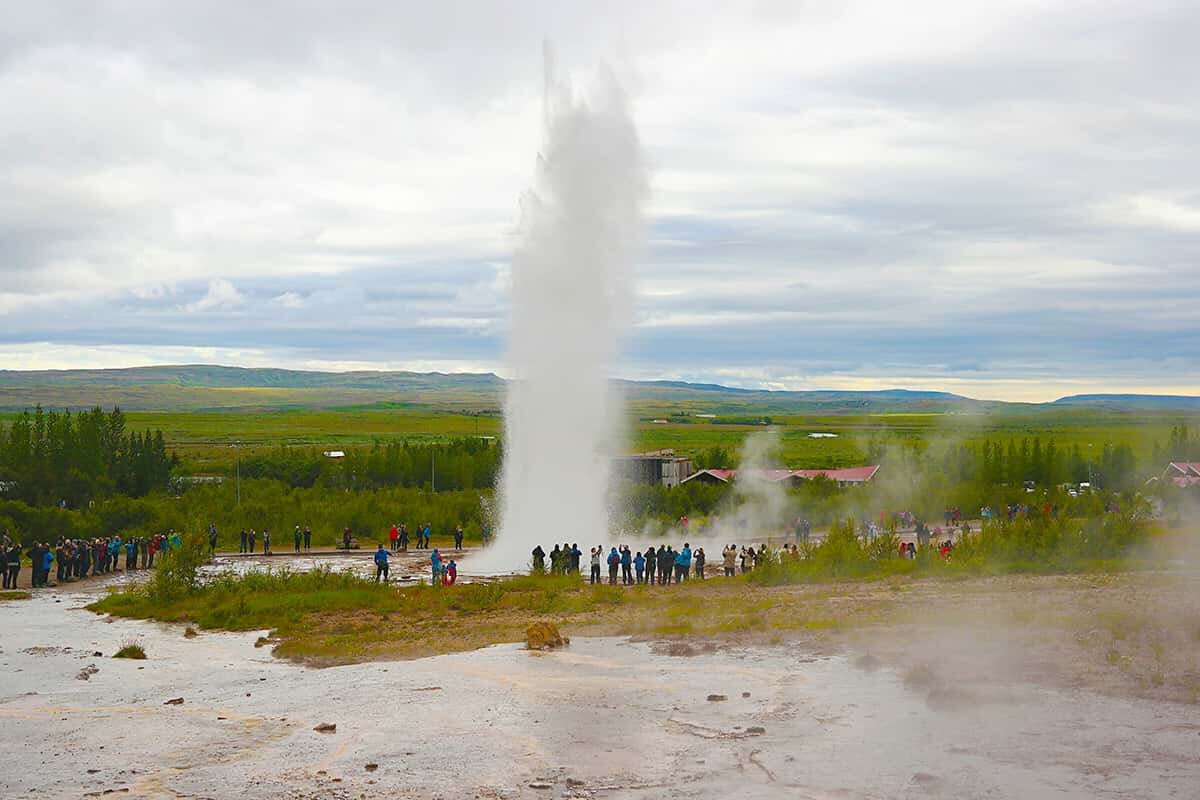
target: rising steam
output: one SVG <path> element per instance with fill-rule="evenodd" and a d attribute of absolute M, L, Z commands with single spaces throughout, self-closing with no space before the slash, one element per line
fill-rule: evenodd
<path fill-rule="evenodd" d="M 547 54 L 544 106 L 545 143 L 537 161 L 533 186 L 522 196 L 520 238 L 512 263 L 512 314 L 508 358 L 511 375 L 506 403 L 505 456 L 500 487 L 501 520 L 496 543 L 473 564 L 472 569 L 515 570 L 527 565 L 532 547 L 566 541 L 603 542 L 608 532 L 607 493 L 610 455 L 618 447 L 622 406 L 608 383 L 623 331 L 628 327 L 631 302 L 631 263 L 641 244 L 646 187 L 640 146 L 624 92 L 610 73 L 602 72 L 583 95 L 555 77 Z"/>

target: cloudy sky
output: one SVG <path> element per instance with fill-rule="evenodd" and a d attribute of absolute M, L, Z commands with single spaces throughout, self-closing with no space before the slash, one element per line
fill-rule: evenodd
<path fill-rule="evenodd" d="M 1200 6 L 1193 2 L 820 3 L 470 2 L 140 2 L 12 3 L 0 32 L 0 368 L 60 368 L 196 362 L 323 369 L 502 370 L 509 276 L 520 194 L 530 182 L 538 145 L 543 38 L 580 77 L 606 60 L 630 89 L 651 172 L 649 244 L 637 268 L 636 321 L 622 375 L 780 388 L 935 388 L 992 398 L 1043 399 L 1084 391 L 1200 392 Z"/>

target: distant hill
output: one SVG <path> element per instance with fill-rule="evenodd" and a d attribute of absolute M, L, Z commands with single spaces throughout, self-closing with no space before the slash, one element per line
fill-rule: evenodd
<path fill-rule="evenodd" d="M 303 371 L 269 368 L 248 368 L 204 365 L 143 367 L 119 369 L 22 371 L 0 370 L 0 387 L 51 386 L 146 386 L 169 385 L 186 387 L 237 388 L 276 388 L 299 389 L 334 388 L 383 390 L 436 389 L 457 388 L 499 391 L 504 382 L 492 373 L 431 373 L 368 371 L 338 372 Z"/>
<path fill-rule="evenodd" d="M 398 371 L 328 372 L 198 365 L 91 370 L 0 371 L 0 410 L 21 410 L 39 403 L 52 408 L 78 408 L 119 405 L 129 410 L 158 411 L 216 411 L 417 406 L 435 409 L 498 410 L 503 400 L 505 381 L 492 373 L 422 373 Z M 633 404 L 658 408 L 671 407 L 690 413 L 780 415 L 810 413 L 985 413 L 990 411 L 1027 412 L 1056 409 L 1065 413 L 1091 408 L 1109 410 L 1200 410 L 1200 398 L 1139 395 L 1080 395 L 1045 404 L 1009 403 L 977 400 L 952 393 L 898 389 L 871 391 L 767 391 L 679 381 L 622 381 L 616 382 Z"/>
<path fill-rule="evenodd" d="M 1177 395 L 1107 394 L 1082 394 L 1060 398 L 1054 401 L 1053 405 L 1064 406 L 1097 407 L 1111 409 L 1140 410 L 1154 410 L 1167 411 L 1171 410 L 1192 411 L 1200 410 L 1200 397 Z"/>

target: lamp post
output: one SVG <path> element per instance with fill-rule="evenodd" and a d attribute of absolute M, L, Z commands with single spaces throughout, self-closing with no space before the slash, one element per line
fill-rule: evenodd
<path fill-rule="evenodd" d="M 235 474 L 236 496 L 236 503 L 240 508 L 240 440 L 235 442 L 233 446 L 236 451 L 236 470 Z"/>

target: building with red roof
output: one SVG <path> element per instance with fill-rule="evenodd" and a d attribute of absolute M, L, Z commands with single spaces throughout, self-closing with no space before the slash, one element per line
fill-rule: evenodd
<path fill-rule="evenodd" d="M 1178 486 L 1185 487 L 1200 484 L 1200 462 L 1170 462 L 1161 479 L 1170 480 Z"/>
<path fill-rule="evenodd" d="M 821 477 L 837 482 L 842 487 L 867 484 L 879 470 L 879 464 L 840 469 L 802 469 L 752 470 L 751 473 L 755 479 L 795 486 L 806 480 L 810 480 Z M 682 482 L 686 483 L 695 480 L 701 483 L 712 484 L 728 484 L 736 479 L 739 471 L 730 469 L 705 469 L 692 474 Z"/>

